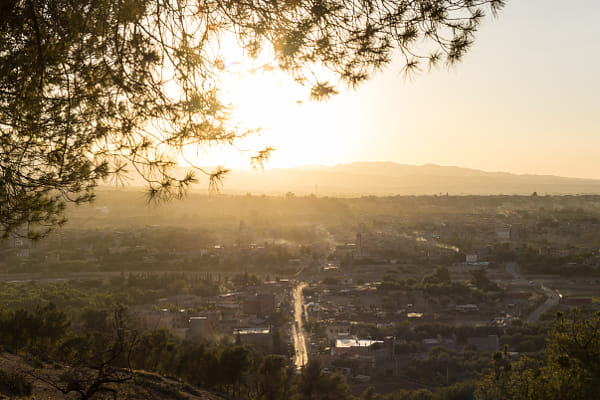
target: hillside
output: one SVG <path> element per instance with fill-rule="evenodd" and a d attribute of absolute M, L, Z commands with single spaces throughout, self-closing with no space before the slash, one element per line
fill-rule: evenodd
<path fill-rule="evenodd" d="M 118 385 L 118 398 L 137 399 L 193 400 L 225 400 L 221 396 L 207 391 L 201 390 L 176 380 L 164 377 L 158 374 L 138 370 L 133 381 Z M 58 382 L 58 377 L 68 369 L 64 366 L 54 362 L 48 365 L 32 367 L 31 362 L 24 357 L 7 352 L 0 352 L 0 371 L 17 373 L 25 378 L 31 385 L 31 394 L 25 398 L 50 400 L 69 399 L 75 399 L 79 397 L 74 392 L 67 396 L 51 386 L 50 382 Z M 4 382 L 0 382 L 0 399 L 6 394 L 10 398 L 21 398 L 2 387 Z M 112 398 L 112 396 L 100 396 L 94 398 Z"/>

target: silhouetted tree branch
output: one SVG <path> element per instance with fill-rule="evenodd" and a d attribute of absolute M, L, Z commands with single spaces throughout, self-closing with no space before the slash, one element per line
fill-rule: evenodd
<path fill-rule="evenodd" d="M 203 150 L 216 145 L 232 145 L 256 131 L 232 123 L 231 106 L 221 99 L 221 79 L 227 71 L 219 45 L 224 38 L 234 35 L 248 57 L 268 57 L 263 70 L 276 68 L 288 72 L 295 81 L 310 87 L 310 98 L 320 101 L 338 93 L 340 85 L 353 88 L 390 63 L 394 55 L 404 59 L 404 72 L 410 75 L 428 66 L 457 63 L 469 49 L 486 10 L 496 13 L 504 4 L 504 0 L 419 0 L 415 1 L 297 0 L 180 0 L 4 0 L 0 7 L 0 233 L 5 237 L 26 227 L 25 234 L 34 239 L 66 221 L 63 216 L 66 202 L 83 203 L 92 201 L 97 183 L 110 177 L 121 183 L 129 173 L 137 173 L 147 181 L 149 198 L 157 201 L 182 197 L 199 172 L 208 175 L 210 188 L 217 189 L 226 171 L 223 167 L 210 171 L 191 164 L 189 172 L 179 177 L 174 168 L 190 148 Z M 259 168 L 273 149 L 268 146 L 250 159 Z"/>

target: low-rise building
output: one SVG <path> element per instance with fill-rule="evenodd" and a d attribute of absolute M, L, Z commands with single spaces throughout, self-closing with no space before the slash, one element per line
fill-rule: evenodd
<path fill-rule="evenodd" d="M 250 344 L 258 346 L 265 348 L 269 351 L 271 351 L 273 347 L 273 335 L 270 327 L 259 327 L 253 328 L 247 327 L 245 328 L 234 329 L 233 333 L 236 339 L 240 341 L 240 343 L 245 344 Z"/>

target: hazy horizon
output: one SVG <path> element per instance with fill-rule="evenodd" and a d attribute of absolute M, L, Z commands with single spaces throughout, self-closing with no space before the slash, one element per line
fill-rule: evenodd
<path fill-rule="evenodd" d="M 478 168 L 455 164 L 441 164 L 434 162 L 412 163 L 405 163 L 397 161 L 387 160 L 354 160 L 354 161 L 330 163 L 309 163 L 287 166 L 273 166 L 267 163 L 264 167 L 263 171 L 294 169 L 328 169 L 343 166 L 347 166 L 355 164 L 393 164 L 401 166 L 414 167 L 423 167 L 432 166 L 446 168 L 453 168 L 477 171 L 493 174 L 508 174 L 518 176 L 547 176 L 573 179 L 592 180 L 600 180 L 600 176 L 596 178 L 591 177 L 563 175 L 548 173 L 544 173 L 512 172 L 504 170 L 498 170 L 482 168 Z M 241 165 L 232 167 L 232 172 L 238 171 L 249 172 L 256 172 L 260 174 L 262 170 L 256 170 L 250 166 Z"/>
<path fill-rule="evenodd" d="M 284 168 L 272 168 L 261 171 L 240 168 L 234 169 L 227 174 L 220 189 L 221 193 L 232 195 L 246 194 L 271 195 L 280 195 L 290 192 L 300 195 L 312 195 L 341 197 L 371 195 L 379 196 L 448 194 L 453 195 L 529 195 L 536 192 L 542 195 L 567 195 L 600 194 L 600 180 L 549 175 L 515 174 L 502 171 L 486 171 L 455 166 L 442 166 L 430 163 L 421 166 L 388 162 L 355 162 L 333 166 L 313 165 Z M 198 173 L 199 182 L 192 187 L 193 192 L 202 193 L 208 189 L 207 178 Z M 128 183 L 132 188 L 144 186 L 144 181 L 138 178 Z M 177 175 L 183 175 L 187 170 L 181 169 Z"/>

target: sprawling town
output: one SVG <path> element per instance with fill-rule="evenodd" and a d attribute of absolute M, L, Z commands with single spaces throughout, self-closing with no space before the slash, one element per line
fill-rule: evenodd
<path fill-rule="evenodd" d="M 521 356 L 537 357 L 544 351 L 555 314 L 581 308 L 586 314 L 600 309 L 600 196 L 437 196 L 362 198 L 347 199 L 286 196 L 279 197 L 257 196 L 192 197 L 182 203 L 157 208 L 139 207 L 136 193 L 107 191 L 92 207 L 70 209 L 70 225 L 52 232 L 46 240 L 37 242 L 15 236 L 1 243 L 0 272 L 0 309 L 26 309 L 36 302 L 57 305 L 72 321 L 69 330 L 82 330 L 98 312 L 118 303 L 127 307 L 128 318 L 139 332 L 165 331 L 174 340 L 203 343 L 229 343 L 254 349 L 263 356 L 273 355 L 298 375 L 310 363 L 317 363 L 322 372 L 342 377 L 356 397 L 369 390 L 384 394 L 401 390 L 430 392 L 479 379 L 497 352 L 518 361 Z"/>

